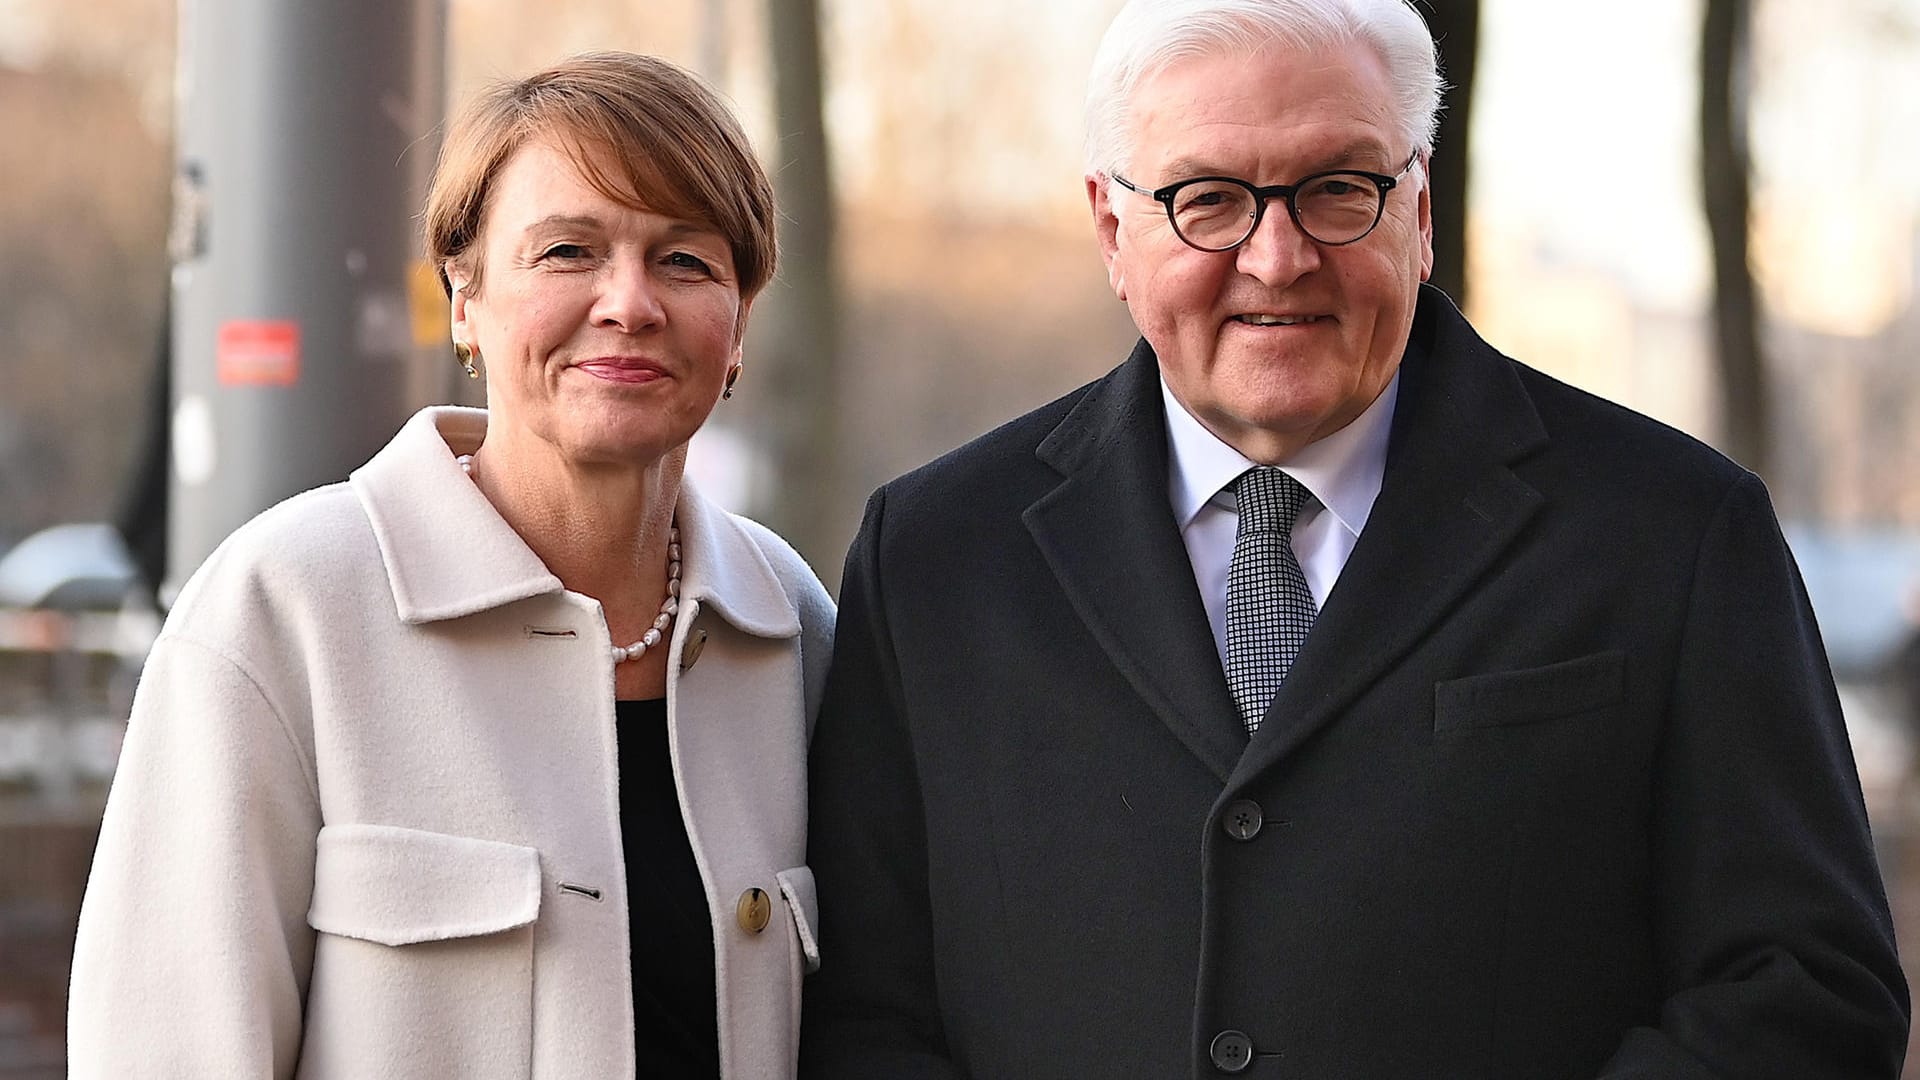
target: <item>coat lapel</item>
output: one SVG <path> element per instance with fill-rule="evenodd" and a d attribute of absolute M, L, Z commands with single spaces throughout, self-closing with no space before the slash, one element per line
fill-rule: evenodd
<path fill-rule="evenodd" d="M 1181 742 L 1224 781 L 1231 774 L 1247 742 L 1227 688 L 1182 540 L 1174 524 L 1168 496 L 1168 450 L 1154 354 L 1143 341 L 1126 363 L 1089 391 L 1037 450 L 1038 456 L 1065 476 L 1058 486 L 1027 509 L 1023 519 L 1073 607 L 1121 673 Z"/>
<path fill-rule="evenodd" d="M 562 588 L 561 584 L 463 473 L 454 455 L 473 451 L 485 436 L 486 412 L 475 409 L 435 406 L 416 413 L 385 448 L 350 475 L 350 483 L 366 511 L 382 555 L 400 619 L 415 624 L 455 618 Z"/>
<path fill-rule="evenodd" d="M 1236 778 L 1251 777 L 1282 759 L 1337 716 L 1425 637 L 1490 569 L 1540 507 L 1543 497 L 1513 473 L 1511 464 L 1546 443 L 1546 433 L 1512 365 L 1478 337 L 1442 293 L 1423 287 L 1412 338 L 1403 364 L 1401 388 L 1382 488 L 1368 523 L 1293 668 L 1236 771 Z"/>
<path fill-rule="evenodd" d="M 565 588 L 463 473 L 454 455 L 472 452 L 485 437 L 487 414 L 478 409 L 435 407 L 419 411 L 381 452 L 349 478 L 367 513 L 385 564 L 399 617 L 412 624 L 460 617 Z M 683 478 L 676 513 L 685 552 L 682 601 L 707 606 L 739 629 L 763 638 L 793 637 L 801 630 L 794 604 L 746 525 L 703 497 L 691 481 Z"/>
<path fill-rule="evenodd" d="M 767 557 L 749 531 L 750 526 L 705 498 L 690 479 L 682 477 L 676 514 L 685 556 L 681 594 L 683 605 L 703 604 L 738 629 L 758 637 L 787 638 L 801 633 L 799 614 Z M 675 636 L 682 639 L 692 619 L 676 620 Z"/>

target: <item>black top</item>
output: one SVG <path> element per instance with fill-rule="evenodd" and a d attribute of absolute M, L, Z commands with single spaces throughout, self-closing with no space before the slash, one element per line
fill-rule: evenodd
<path fill-rule="evenodd" d="M 623 848 L 627 867 L 638 1075 L 644 1078 L 719 1078 L 714 944 L 705 893 L 679 805 L 668 742 L 665 699 L 616 702 Z"/>

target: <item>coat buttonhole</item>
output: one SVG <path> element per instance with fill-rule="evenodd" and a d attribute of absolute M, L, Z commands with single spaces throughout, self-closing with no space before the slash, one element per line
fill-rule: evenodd
<path fill-rule="evenodd" d="M 532 626 L 525 627 L 528 636 L 534 638 L 557 639 L 572 639 L 578 636 L 575 630 L 567 628 Z"/>
<path fill-rule="evenodd" d="M 602 891 L 598 888 L 566 882 L 560 882 L 557 889 L 561 892 L 581 896 L 599 903 L 603 897 Z"/>

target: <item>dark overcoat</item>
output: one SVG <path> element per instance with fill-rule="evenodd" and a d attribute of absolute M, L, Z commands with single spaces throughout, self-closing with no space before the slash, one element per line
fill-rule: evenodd
<path fill-rule="evenodd" d="M 1694 439 L 1524 367 L 1485 345 L 1440 293 L 1424 289 L 1406 356 L 1383 485 L 1363 533 L 1257 736 L 1248 741 L 1231 700 L 1169 505 L 1167 436 L 1154 354 L 1143 344 L 1112 374 L 878 490 L 847 562 L 835 658 L 812 751 L 810 861 L 819 881 L 824 968 L 808 986 L 802 1074 L 820 1080 L 1159 1080 L 1234 1074 L 1256 1078 L 1894 1078 L 1905 1049 L 1909 1004 L 1846 733 L 1813 615 L 1761 482 Z"/>

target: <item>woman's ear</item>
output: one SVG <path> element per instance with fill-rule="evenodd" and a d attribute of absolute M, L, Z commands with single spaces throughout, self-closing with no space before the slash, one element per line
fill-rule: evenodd
<path fill-rule="evenodd" d="M 734 364 L 740 363 L 742 358 L 745 337 L 747 330 L 750 314 L 755 298 L 743 298 L 736 319 L 735 341 L 732 352 L 732 360 Z"/>
<path fill-rule="evenodd" d="M 450 319 L 451 337 L 455 340 L 472 341 L 468 309 L 471 278 L 449 259 L 443 266 L 441 272 L 445 276 L 450 292 Z"/>

